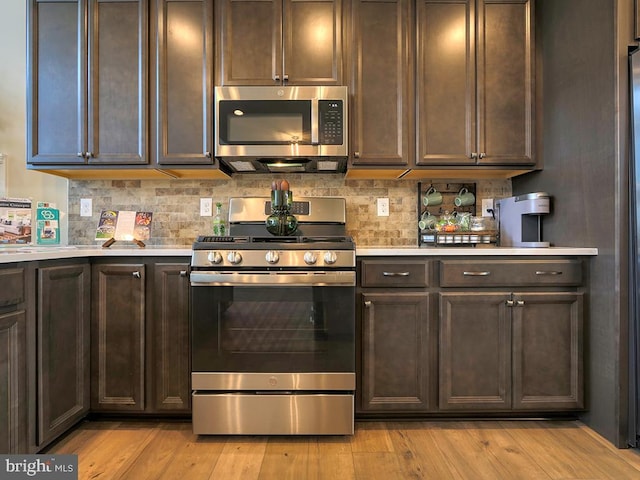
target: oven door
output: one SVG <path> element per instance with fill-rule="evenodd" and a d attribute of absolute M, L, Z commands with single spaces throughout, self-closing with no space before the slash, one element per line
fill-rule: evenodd
<path fill-rule="evenodd" d="M 192 377 L 194 390 L 355 390 L 355 272 L 336 272 L 275 273 L 267 272 L 218 273 L 191 272 Z"/>

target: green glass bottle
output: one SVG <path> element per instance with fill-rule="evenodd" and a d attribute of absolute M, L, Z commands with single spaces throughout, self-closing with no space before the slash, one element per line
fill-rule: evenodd
<path fill-rule="evenodd" d="M 216 204 L 216 213 L 213 219 L 213 232 L 215 236 L 226 236 L 226 225 L 221 213 L 222 205 L 219 201 Z"/>

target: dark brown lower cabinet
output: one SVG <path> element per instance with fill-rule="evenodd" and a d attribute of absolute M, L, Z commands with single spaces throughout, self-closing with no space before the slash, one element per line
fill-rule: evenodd
<path fill-rule="evenodd" d="M 188 265 L 181 263 L 154 263 L 154 284 L 150 326 L 152 341 L 152 359 L 151 363 L 154 377 L 152 397 L 154 402 L 153 407 L 156 412 L 177 413 L 189 413 L 191 409 L 189 330 L 189 284 L 187 272 Z"/>
<path fill-rule="evenodd" d="M 453 293 L 443 292 L 440 297 L 439 409 L 464 411 L 508 410 L 541 411 L 583 409 L 582 367 L 583 299 L 581 292 L 545 292 L 537 293 L 481 292 L 466 291 Z"/>
<path fill-rule="evenodd" d="M 90 266 L 88 260 L 81 260 L 72 262 L 39 267 L 37 271 L 37 347 L 36 360 L 37 382 L 37 447 L 41 448 L 52 441 L 89 413 L 89 401 L 90 303 Z"/>
<path fill-rule="evenodd" d="M 432 377 L 430 373 L 430 339 L 432 335 L 429 326 L 429 295 L 421 292 L 394 292 L 390 293 L 362 293 L 362 352 L 363 358 L 361 388 L 361 408 L 363 412 L 386 411 L 427 411 L 430 407 L 430 381 Z"/>
<path fill-rule="evenodd" d="M 14 454 L 26 452 L 28 431 L 28 411 L 26 353 L 26 314 L 24 310 L 19 310 L 0 314 L 0 454 Z"/>
<path fill-rule="evenodd" d="M 92 272 L 92 354 L 91 411 L 109 413 L 190 413 L 190 385 L 188 311 L 188 260 L 150 259 L 133 264 L 125 259 L 112 263 L 94 262 Z"/>
<path fill-rule="evenodd" d="M 140 263 L 128 264 L 117 263 L 111 264 L 96 263 L 92 267 L 91 382 L 91 409 L 95 411 L 117 411 L 142 412 L 145 407 L 145 331 L 146 323 L 145 286 L 146 274 L 145 265 Z"/>
<path fill-rule="evenodd" d="M 0 328 L 0 454 L 10 454 L 27 453 L 29 442 L 29 394 L 28 385 L 30 380 L 27 366 L 28 348 L 27 335 L 28 309 L 27 292 L 27 273 L 22 265 L 11 264 L 0 268 Z"/>
<path fill-rule="evenodd" d="M 512 309 L 512 358 L 513 380 L 513 408 L 518 410 L 579 409 L 584 408 L 583 388 L 583 295 L 579 293 L 558 293 L 538 293 L 514 294 L 515 305 Z"/>

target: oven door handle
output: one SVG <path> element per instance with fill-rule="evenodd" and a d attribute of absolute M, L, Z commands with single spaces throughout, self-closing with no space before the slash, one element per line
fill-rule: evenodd
<path fill-rule="evenodd" d="M 355 286 L 356 276 L 355 271 L 336 271 L 300 272 L 213 272 L 191 271 L 190 276 L 190 282 L 192 287 L 207 286 L 268 286 L 272 285 L 291 286 Z"/>

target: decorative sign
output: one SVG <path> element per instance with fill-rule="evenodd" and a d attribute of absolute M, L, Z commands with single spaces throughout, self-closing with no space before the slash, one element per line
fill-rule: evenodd
<path fill-rule="evenodd" d="M 59 214 L 59 210 L 55 208 L 55 205 L 43 202 L 38 202 L 36 212 L 36 243 L 42 245 L 51 245 L 60 243 Z"/>
<path fill-rule="evenodd" d="M 113 210 L 106 210 L 101 212 L 96 234 L 95 240 L 108 240 L 103 246 L 109 246 L 117 240 L 126 241 L 132 241 L 143 247 L 144 245 L 143 240 L 148 240 L 150 235 L 152 216 L 152 212 L 117 211 Z"/>
<path fill-rule="evenodd" d="M 32 228 L 31 224 L 32 204 L 30 199 L 10 198 L 0 198 L 0 243 L 5 244 L 29 244 L 32 240 L 31 232 Z"/>

